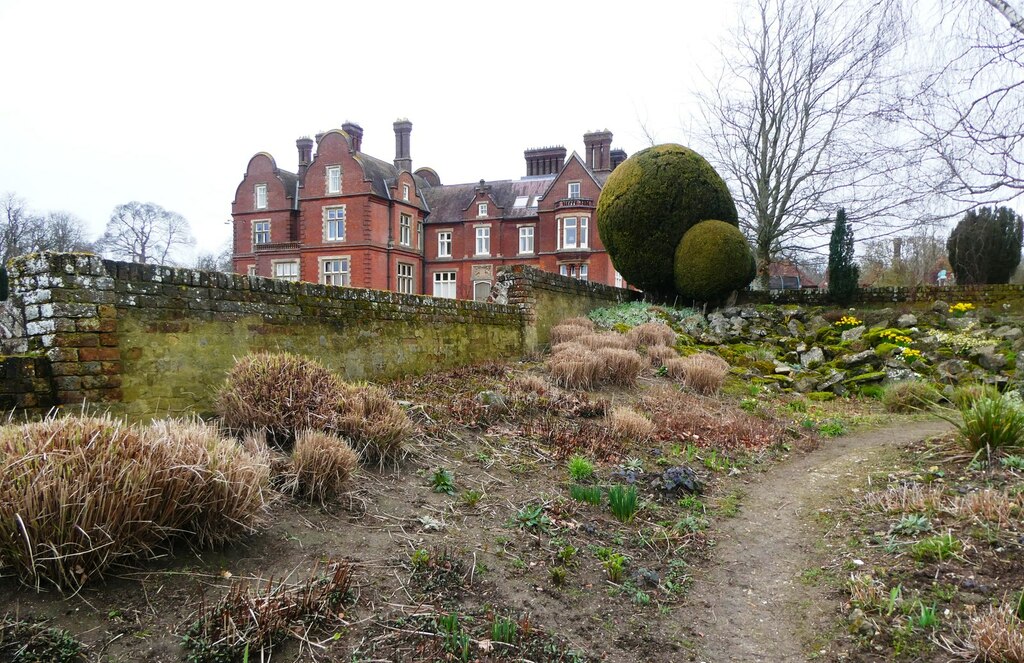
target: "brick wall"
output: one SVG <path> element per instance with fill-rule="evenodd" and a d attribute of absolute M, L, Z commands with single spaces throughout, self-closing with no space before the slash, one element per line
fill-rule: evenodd
<path fill-rule="evenodd" d="M 32 355 L 21 362 L 11 357 L 0 388 L 8 407 L 37 412 L 54 404 L 97 403 L 137 419 L 211 410 L 214 394 L 237 357 L 256 350 L 287 351 L 312 356 L 351 380 L 378 379 L 521 355 L 546 343 L 550 326 L 561 319 L 637 297 L 638 293 L 580 281 L 522 266 L 514 266 L 499 277 L 497 303 L 482 303 L 253 277 L 108 261 L 88 254 L 35 254 L 11 260 L 11 305 L 24 312 L 24 337 L 17 343 Z"/>

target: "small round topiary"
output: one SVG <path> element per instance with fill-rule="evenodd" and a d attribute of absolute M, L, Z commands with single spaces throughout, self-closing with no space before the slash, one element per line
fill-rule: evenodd
<path fill-rule="evenodd" d="M 724 181 L 706 160 L 694 151 L 680 145 L 668 144 L 649 148 L 635 154 L 617 167 L 608 177 L 599 199 L 596 213 L 599 235 L 617 270 L 627 282 L 648 292 L 672 293 L 674 281 L 674 250 L 686 232 L 701 220 L 716 218 L 738 227 L 738 218 L 735 204 Z"/>
<path fill-rule="evenodd" d="M 675 250 L 675 285 L 677 292 L 686 297 L 701 302 L 717 302 L 732 292 L 748 285 L 755 276 L 754 264 L 749 244 L 740 230 L 735 226 L 719 220 L 705 220 L 695 225 L 683 237 Z"/>

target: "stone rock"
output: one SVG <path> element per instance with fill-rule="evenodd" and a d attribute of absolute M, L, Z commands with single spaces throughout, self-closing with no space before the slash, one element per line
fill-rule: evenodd
<path fill-rule="evenodd" d="M 877 364 L 879 358 L 873 350 L 867 350 L 850 355 L 843 356 L 839 359 L 840 363 L 845 367 L 849 368 L 869 364 Z"/>
<path fill-rule="evenodd" d="M 774 373 L 779 374 L 783 374 L 787 375 L 793 372 L 793 367 L 786 364 L 777 362 L 774 369 Z"/>
<path fill-rule="evenodd" d="M 955 382 L 962 375 L 966 372 L 967 368 L 963 361 L 958 359 L 949 359 L 936 365 L 935 369 L 938 376 L 942 381 L 950 381 Z"/>
<path fill-rule="evenodd" d="M 847 373 L 843 371 L 835 371 L 817 384 L 817 391 L 829 391 L 840 384 L 846 379 Z"/>
<path fill-rule="evenodd" d="M 987 324 L 990 324 L 995 322 L 997 318 L 993 310 L 987 307 L 979 307 L 976 312 L 976 318 L 981 321 Z"/>
<path fill-rule="evenodd" d="M 815 390 L 816 385 L 816 381 L 813 377 L 804 376 L 795 380 L 793 384 L 793 389 L 800 393 L 807 393 Z"/>
<path fill-rule="evenodd" d="M 818 347 L 813 347 L 800 355 L 800 364 L 806 368 L 811 369 L 824 363 L 825 357 L 823 350 Z"/>
<path fill-rule="evenodd" d="M 921 376 L 911 369 L 904 366 L 891 366 L 887 365 L 885 369 L 886 376 L 884 381 L 888 383 L 919 379 Z"/>
<path fill-rule="evenodd" d="M 799 337 L 803 335 L 804 329 L 803 325 L 798 321 L 792 318 L 787 325 L 787 329 L 791 335 L 795 337 Z"/>
<path fill-rule="evenodd" d="M 1024 331 L 1020 327 L 1004 325 L 992 332 L 993 336 L 1004 340 L 1013 341 L 1018 339 L 1024 336 Z"/>
<path fill-rule="evenodd" d="M 495 411 L 506 411 L 508 407 L 505 397 L 501 394 L 490 390 L 486 390 L 478 393 L 476 397 L 477 401 Z"/>
<path fill-rule="evenodd" d="M 916 316 L 912 314 L 904 314 L 899 317 L 897 321 L 897 327 L 903 328 L 907 328 L 914 327 L 918 324 L 918 320 Z"/>
<path fill-rule="evenodd" d="M 850 329 L 844 330 L 841 335 L 841 341 L 852 341 L 860 339 L 866 330 L 865 326 L 861 325 Z"/>
<path fill-rule="evenodd" d="M 931 310 L 936 313 L 948 313 L 949 305 L 948 303 L 942 300 L 935 300 L 931 306 Z"/>
<path fill-rule="evenodd" d="M 965 317 L 963 318 L 948 317 L 946 321 L 947 326 L 953 329 L 964 330 L 972 327 L 975 323 L 974 319 Z"/>
<path fill-rule="evenodd" d="M 816 315 L 807 322 L 806 330 L 810 335 L 817 334 L 822 329 L 829 326 L 829 323 L 822 316 Z"/>
<path fill-rule="evenodd" d="M 1008 362 L 1007 358 L 1003 355 L 995 351 L 995 347 L 990 345 L 986 345 L 978 348 L 976 360 L 978 364 L 987 370 L 992 371 L 998 371 L 1004 368 Z"/>

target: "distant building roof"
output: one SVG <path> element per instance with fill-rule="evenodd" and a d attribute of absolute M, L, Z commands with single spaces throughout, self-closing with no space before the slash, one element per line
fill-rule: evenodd
<path fill-rule="evenodd" d="M 528 218 L 537 216 L 536 197 L 542 194 L 556 175 L 532 177 L 517 180 L 509 180 L 485 182 L 485 186 L 489 187 L 488 193 L 502 211 L 503 218 Z M 425 188 L 422 192 L 431 210 L 431 214 L 426 221 L 430 224 L 446 224 L 460 222 L 463 218 L 463 214 L 476 196 L 481 183 L 464 183 Z M 521 197 L 528 197 L 527 205 L 517 207 L 514 202 Z"/>
<path fill-rule="evenodd" d="M 769 289 L 818 289 L 821 284 L 819 280 L 802 268 L 790 260 L 785 260 L 771 263 L 769 267 Z"/>

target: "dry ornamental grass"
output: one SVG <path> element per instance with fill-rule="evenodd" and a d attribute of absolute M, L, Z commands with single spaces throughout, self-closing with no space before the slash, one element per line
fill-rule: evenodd
<path fill-rule="evenodd" d="M 645 362 L 636 351 L 611 348 L 602 348 L 595 351 L 593 355 L 599 366 L 598 381 L 618 386 L 634 386 L 645 366 Z"/>
<path fill-rule="evenodd" d="M 717 392 L 724 382 L 729 370 L 729 364 L 718 356 L 708 353 L 700 353 L 677 359 L 667 359 L 664 363 L 667 373 L 671 378 L 681 380 L 685 386 L 701 394 L 712 394 Z"/>
<path fill-rule="evenodd" d="M 989 608 L 988 612 L 982 614 L 972 620 L 968 642 L 972 653 L 978 656 L 981 660 L 1002 663 L 1024 663 L 1024 623 L 1019 619 L 1011 602 L 1007 602 L 1000 606 Z"/>
<path fill-rule="evenodd" d="M 646 347 L 646 354 L 651 366 L 657 368 L 663 366 L 669 360 L 679 358 L 678 352 L 674 348 L 662 345 L 654 345 Z"/>
<path fill-rule="evenodd" d="M 888 513 L 923 513 L 940 510 L 943 502 L 943 491 L 941 486 L 923 486 L 919 484 L 899 484 L 877 492 L 869 493 L 863 497 L 863 502 L 869 506 Z"/>
<path fill-rule="evenodd" d="M 341 395 L 336 405 L 337 411 L 333 429 L 348 439 L 363 461 L 380 464 L 400 461 L 408 452 L 407 443 L 415 431 L 414 426 L 401 406 L 382 388 L 372 385 L 343 385 L 339 391 Z"/>
<path fill-rule="evenodd" d="M 647 322 L 632 328 L 627 334 L 627 338 L 634 348 L 657 346 L 674 346 L 676 342 L 676 334 L 667 324 L 659 322 Z"/>
<path fill-rule="evenodd" d="M 0 464 L 7 469 L 0 490 L 0 565 L 11 567 L 23 581 L 38 586 L 45 581 L 62 588 L 77 588 L 115 563 L 130 563 L 153 554 L 174 536 L 198 545 L 220 544 L 253 531 L 261 523 L 266 503 L 270 471 L 265 459 L 253 456 L 233 439 L 222 439 L 215 428 L 196 422 L 160 422 L 148 428 L 129 426 L 112 418 L 68 417 L 0 428 Z"/>
<path fill-rule="evenodd" d="M 609 428 L 616 437 L 627 439 L 637 442 L 647 442 L 655 431 L 655 425 L 645 416 L 628 407 L 618 406 L 611 409 L 608 415 Z"/>
<path fill-rule="evenodd" d="M 303 497 L 325 504 L 329 499 L 344 492 L 358 463 L 358 455 L 351 449 L 346 440 L 334 434 L 307 430 L 297 434 L 292 456 L 291 471 L 285 474 L 282 490 L 294 496 Z"/>
<path fill-rule="evenodd" d="M 616 332 L 606 332 L 602 333 L 588 333 L 577 338 L 576 341 L 589 349 L 594 350 L 605 348 L 621 349 L 623 350 L 630 349 L 631 345 L 628 339 L 623 335 Z"/>
<path fill-rule="evenodd" d="M 581 337 L 592 333 L 593 325 L 585 326 L 578 324 L 572 324 L 564 322 L 551 328 L 549 335 L 549 343 L 552 345 L 575 340 Z"/>

